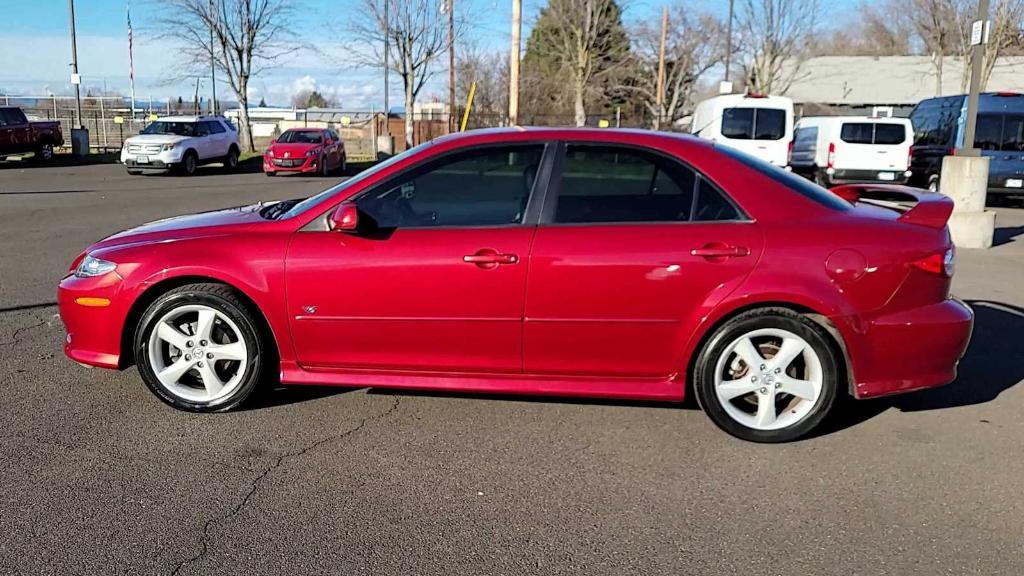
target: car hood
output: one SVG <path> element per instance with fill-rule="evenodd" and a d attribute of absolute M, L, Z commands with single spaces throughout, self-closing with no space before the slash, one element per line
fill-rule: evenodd
<path fill-rule="evenodd" d="M 274 143 L 268 149 L 272 157 L 280 158 L 286 157 L 293 158 L 302 156 L 309 150 L 315 148 L 319 148 L 322 144 L 296 143 Z"/>
<path fill-rule="evenodd" d="M 187 139 L 189 137 L 170 134 L 140 134 L 126 139 L 125 142 L 131 144 L 161 144 L 176 143 Z"/>
<path fill-rule="evenodd" d="M 260 211 L 270 204 L 264 203 L 167 218 L 148 223 L 116 233 L 93 245 L 90 250 L 140 243 L 168 241 L 196 237 L 227 233 L 241 226 L 249 226 L 272 222 L 260 216 Z"/>

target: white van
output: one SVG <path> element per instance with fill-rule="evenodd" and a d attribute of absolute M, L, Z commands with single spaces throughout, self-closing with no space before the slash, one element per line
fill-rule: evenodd
<path fill-rule="evenodd" d="M 788 146 L 792 140 L 794 116 L 792 100 L 787 97 L 732 94 L 713 97 L 698 103 L 695 109 L 690 133 L 736 149 L 778 166 L 786 166 Z"/>
<path fill-rule="evenodd" d="M 885 182 L 904 183 L 911 174 L 909 170 L 910 150 L 914 134 L 910 120 L 901 118 L 851 116 L 805 117 L 797 122 L 789 162 L 792 171 L 802 175 L 824 186 L 853 182 Z"/>

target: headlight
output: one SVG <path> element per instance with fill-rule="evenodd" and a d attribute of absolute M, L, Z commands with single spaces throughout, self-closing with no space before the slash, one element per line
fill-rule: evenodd
<path fill-rule="evenodd" d="M 162 148 L 163 151 L 168 151 L 172 150 L 176 147 L 177 143 L 169 143 L 163 145 Z"/>
<path fill-rule="evenodd" d="M 308 150 L 305 155 L 308 157 L 310 156 L 314 156 L 318 155 L 321 151 L 321 149 L 319 148 L 315 148 Z"/>
<path fill-rule="evenodd" d="M 79 264 L 74 273 L 76 277 L 83 278 L 101 276 L 115 270 L 118 264 L 87 255 Z"/>

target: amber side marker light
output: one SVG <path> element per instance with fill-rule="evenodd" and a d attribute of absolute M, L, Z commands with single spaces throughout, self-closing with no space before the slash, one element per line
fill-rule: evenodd
<path fill-rule="evenodd" d="M 110 300 L 106 298 L 92 297 L 79 297 L 74 300 L 77 304 L 88 307 L 105 307 L 110 305 Z"/>

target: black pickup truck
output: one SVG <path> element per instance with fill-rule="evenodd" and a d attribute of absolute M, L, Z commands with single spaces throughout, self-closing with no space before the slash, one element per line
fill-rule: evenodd
<path fill-rule="evenodd" d="M 54 148 L 64 144 L 60 123 L 56 121 L 29 121 L 19 107 L 0 107 L 0 159 L 10 155 L 18 155 L 30 152 L 34 153 L 36 161 L 48 161 L 52 159 Z"/>

